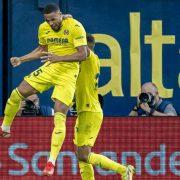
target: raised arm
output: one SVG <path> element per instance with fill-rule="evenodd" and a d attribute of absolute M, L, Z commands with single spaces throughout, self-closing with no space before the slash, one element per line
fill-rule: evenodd
<path fill-rule="evenodd" d="M 25 62 L 30 61 L 37 59 L 38 59 L 42 56 L 42 52 L 43 52 L 47 50 L 47 47 L 45 46 L 39 45 L 38 47 L 31 52 L 23 56 L 19 57 L 12 57 L 10 60 L 13 67 L 16 67 Z"/>

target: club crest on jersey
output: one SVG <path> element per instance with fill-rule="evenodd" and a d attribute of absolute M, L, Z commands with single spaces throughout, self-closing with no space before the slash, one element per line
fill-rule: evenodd
<path fill-rule="evenodd" d="M 64 30 L 64 35 L 68 35 L 69 34 L 69 30 Z"/>

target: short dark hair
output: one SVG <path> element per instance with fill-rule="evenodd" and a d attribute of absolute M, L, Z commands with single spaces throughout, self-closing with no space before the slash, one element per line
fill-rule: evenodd
<path fill-rule="evenodd" d="M 92 43 L 96 44 L 95 43 L 95 39 L 93 35 L 89 33 L 86 34 L 87 42 Z"/>
<path fill-rule="evenodd" d="M 60 9 L 58 5 L 54 3 L 50 3 L 52 4 L 47 4 L 43 10 L 43 14 L 49 14 L 53 12 L 59 11 Z"/>

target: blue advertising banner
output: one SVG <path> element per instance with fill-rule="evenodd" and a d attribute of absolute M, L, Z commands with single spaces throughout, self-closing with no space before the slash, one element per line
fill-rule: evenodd
<path fill-rule="evenodd" d="M 176 107 L 176 108 L 180 110 L 180 105 L 179 101 L 180 97 L 180 84 L 178 84 L 180 69 L 179 49 L 180 45 L 179 40 L 180 25 L 179 21 L 180 15 L 179 11 L 180 1 L 176 0 L 161 0 L 157 1 L 151 0 L 147 1 L 137 0 L 136 2 L 132 0 L 121 1 L 115 0 L 111 1 L 105 0 L 88 0 L 84 1 L 77 1 L 69 2 L 69 12 L 83 24 L 88 32 L 95 34 L 97 44 L 95 53 L 96 52 L 101 59 L 100 93 L 102 93 L 105 98 L 105 106 L 104 111 L 106 115 L 116 116 L 127 115 L 136 103 L 136 97 L 140 92 L 140 88 L 143 83 L 151 81 L 157 85 L 161 98 L 170 98 Z"/>
<path fill-rule="evenodd" d="M 176 0 L 151 0 L 147 1 L 139 0 L 135 1 L 131 0 L 125 0 L 121 1 L 117 0 L 85 0 L 72 0 L 67 3 L 66 9 L 68 13 L 72 14 L 74 18 L 80 21 L 84 26 L 87 32 L 94 34 L 96 41 L 96 46 L 95 51 L 101 60 L 101 71 L 99 89 L 100 93 L 104 96 L 105 103 L 104 112 L 105 116 L 127 116 L 136 103 L 136 97 L 140 92 L 140 88 L 143 83 L 151 81 L 157 85 L 161 97 L 170 99 L 174 104 L 176 109 L 180 111 L 180 105 L 179 101 L 180 97 L 180 79 L 179 75 L 180 71 L 179 49 L 180 41 L 180 25 L 179 21 L 180 17 L 179 9 L 180 5 L 180 1 Z M 34 49 L 37 45 L 37 35 L 38 25 L 43 21 L 43 17 L 35 1 L 28 0 L 25 2 L 22 0 L 13 0 L 13 9 L 12 54 L 15 56 L 20 56 Z M 40 62 L 34 62 L 30 63 L 26 63 L 17 68 L 13 69 L 12 76 L 12 87 L 17 86 L 23 78 L 23 76 L 28 74 L 39 66 Z M 52 104 L 50 97 L 51 91 L 40 96 L 42 104 Z"/>

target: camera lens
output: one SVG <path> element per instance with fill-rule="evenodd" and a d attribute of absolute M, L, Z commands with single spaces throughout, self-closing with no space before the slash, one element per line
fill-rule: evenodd
<path fill-rule="evenodd" d="M 149 94 L 145 93 L 141 93 L 139 96 L 139 99 L 141 103 L 146 103 L 150 101 L 150 97 Z"/>
<path fill-rule="evenodd" d="M 34 103 L 35 102 L 31 102 L 33 101 L 27 99 L 26 101 L 25 99 L 25 104 L 24 108 L 22 112 L 22 116 L 36 116 L 37 115 L 39 110 L 37 108 Z"/>
<path fill-rule="evenodd" d="M 25 104 L 25 109 L 31 109 L 29 110 L 34 109 L 35 109 L 35 107 L 34 103 L 30 100 L 25 100 L 26 106 Z"/>

